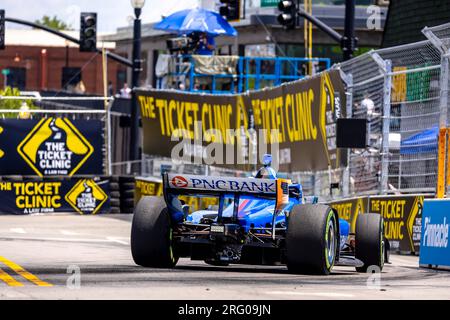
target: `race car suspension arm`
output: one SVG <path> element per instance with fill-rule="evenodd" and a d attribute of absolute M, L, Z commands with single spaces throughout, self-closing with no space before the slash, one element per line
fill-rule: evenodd
<path fill-rule="evenodd" d="M 220 223 L 222 222 L 222 218 L 224 207 L 225 196 L 224 195 L 220 195 L 219 200 L 219 204 L 218 213 L 217 222 Z"/>

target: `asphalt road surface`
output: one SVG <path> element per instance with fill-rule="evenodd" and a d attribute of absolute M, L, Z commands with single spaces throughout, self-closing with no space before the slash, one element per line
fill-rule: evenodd
<path fill-rule="evenodd" d="M 450 299 L 450 272 L 418 268 L 418 256 L 391 256 L 392 264 L 386 265 L 380 277 L 370 277 L 366 274 L 359 274 L 351 268 L 335 268 L 331 276 L 310 276 L 289 274 L 285 267 L 248 266 L 234 265 L 225 268 L 209 266 L 201 262 L 182 259 L 174 270 L 148 269 L 136 266 L 132 261 L 129 244 L 131 215 L 90 216 L 47 215 L 43 216 L 0 216 L 0 299 L 168 299 L 172 300 L 197 299 L 378 299 Z"/>

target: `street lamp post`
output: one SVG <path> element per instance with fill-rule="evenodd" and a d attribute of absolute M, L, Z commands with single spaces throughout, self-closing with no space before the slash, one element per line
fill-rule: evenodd
<path fill-rule="evenodd" d="M 130 160 L 131 161 L 139 160 L 140 157 L 139 152 L 140 139 L 139 118 L 139 108 L 137 98 L 136 90 L 139 86 L 139 80 L 142 69 L 141 52 L 141 21 L 140 17 L 146 0 L 131 0 L 131 4 L 135 11 L 133 40 L 132 57 L 132 77 L 131 86 L 132 90 L 131 103 L 131 129 Z"/>

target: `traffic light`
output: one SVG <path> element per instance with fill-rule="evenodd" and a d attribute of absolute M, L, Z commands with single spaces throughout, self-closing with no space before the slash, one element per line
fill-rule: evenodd
<path fill-rule="evenodd" d="M 226 20 L 231 21 L 239 20 L 240 18 L 240 6 L 241 0 L 219 0 L 222 5 L 219 10 L 220 15 L 224 17 Z"/>
<path fill-rule="evenodd" d="M 97 48 L 97 13 L 86 13 L 81 13 L 80 36 L 80 52 L 96 52 Z"/>
<path fill-rule="evenodd" d="M 279 23 L 285 27 L 287 29 L 295 29 L 296 25 L 297 15 L 297 9 L 295 4 L 293 0 L 282 0 L 284 1 L 279 1 L 278 6 L 278 8 L 281 12 L 277 19 Z"/>
<path fill-rule="evenodd" d="M 5 10 L 0 10 L 0 50 L 4 50 L 5 48 Z"/>

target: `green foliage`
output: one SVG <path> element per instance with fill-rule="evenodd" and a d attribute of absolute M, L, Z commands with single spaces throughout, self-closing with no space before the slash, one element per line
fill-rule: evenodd
<path fill-rule="evenodd" d="M 72 26 L 67 24 L 63 21 L 58 19 L 57 16 L 49 17 L 51 16 L 44 15 L 40 20 L 36 20 L 35 23 L 38 24 L 46 26 L 53 29 L 61 31 L 62 30 L 73 30 Z"/>
<path fill-rule="evenodd" d="M 31 109 L 38 109 L 31 100 L 21 100 L 3 99 L 3 97 L 14 96 L 20 96 L 20 91 L 16 88 L 6 87 L 6 89 L 2 90 L 0 90 L 0 109 L 15 110 L 17 110 L 21 108 L 23 102 L 26 102 L 30 110 Z M 17 118 L 19 114 L 15 113 L 6 113 L 4 114 L 0 114 L 0 117 L 11 118 Z"/>

